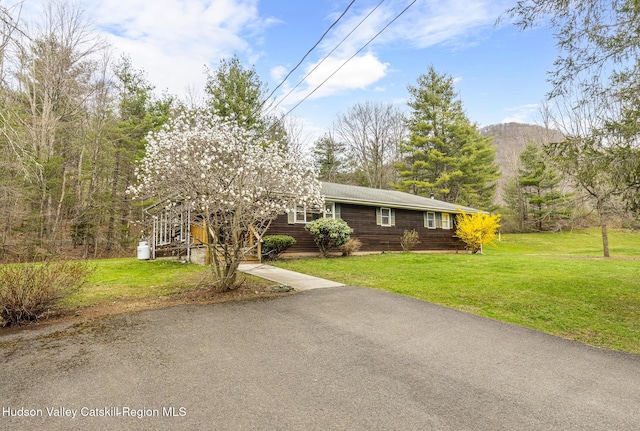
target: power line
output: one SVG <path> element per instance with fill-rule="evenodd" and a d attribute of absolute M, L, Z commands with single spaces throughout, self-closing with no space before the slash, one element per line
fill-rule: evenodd
<path fill-rule="evenodd" d="M 291 88 L 287 94 L 283 97 L 273 106 L 269 108 L 265 115 L 277 108 L 296 88 L 305 81 L 308 76 L 312 73 L 344 43 L 348 37 L 352 34 L 371 16 L 385 0 L 381 0 L 351 31 L 326 55 L 292 88 Z"/>
<path fill-rule="evenodd" d="M 286 113 L 285 113 L 283 117 L 287 115 L 297 108 L 300 104 L 306 100 L 339 71 L 374 40 L 394 22 L 408 10 L 412 6 L 418 1 L 414 0 L 397 15 L 364 45 L 348 59 L 330 75 L 313 90 L 308 94 Z"/>
<path fill-rule="evenodd" d="M 342 18 L 347 12 L 356 0 L 352 0 L 351 2 L 342 13 L 331 25 L 323 34 L 313 47 L 309 49 L 299 62 L 285 77 L 281 82 L 267 97 L 260 105 L 259 109 L 261 109 L 268 99 L 269 100 L 276 90 L 282 86 L 293 72 L 299 67 L 310 53 L 315 49 L 328 33 Z"/>

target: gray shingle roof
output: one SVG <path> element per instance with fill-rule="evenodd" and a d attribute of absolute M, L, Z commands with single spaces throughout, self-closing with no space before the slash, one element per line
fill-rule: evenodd
<path fill-rule="evenodd" d="M 379 206 L 402 209 L 406 209 L 423 211 L 427 210 L 454 213 L 459 213 L 461 209 L 467 212 L 479 212 L 480 210 L 425 197 L 398 191 L 377 189 L 333 183 L 321 182 L 321 192 L 326 200 L 344 203 L 356 204 L 370 206 Z"/>

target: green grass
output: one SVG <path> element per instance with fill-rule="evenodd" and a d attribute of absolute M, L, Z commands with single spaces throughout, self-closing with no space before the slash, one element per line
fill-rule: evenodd
<path fill-rule="evenodd" d="M 503 235 L 497 248 L 487 247 L 484 255 L 452 254 L 384 254 L 328 259 L 299 259 L 276 262 L 277 266 L 330 279 L 347 284 L 375 288 L 413 297 L 484 316 L 524 326 L 602 347 L 636 353 L 640 353 L 640 233 L 614 231 L 610 233 L 611 259 L 603 259 L 600 233 L 595 229 L 567 233 Z"/>
<path fill-rule="evenodd" d="M 146 261 L 141 261 L 134 259 L 109 259 L 93 261 L 96 269 L 84 287 L 77 292 L 61 301 L 61 307 L 84 307 L 98 304 L 118 299 L 123 300 L 142 299 L 169 295 L 197 287 L 211 271 L 206 267 L 166 260 Z"/>
<path fill-rule="evenodd" d="M 496 244 L 500 246 L 496 249 L 489 247 L 485 250 L 491 254 L 501 253 L 509 253 L 562 256 L 602 257 L 603 255 L 601 230 L 597 229 L 585 229 L 571 232 L 528 234 L 508 234 L 502 236 L 502 241 Z M 613 230 L 608 232 L 611 256 L 616 257 L 629 257 L 640 258 L 640 233 L 636 232 L 620 230 Z"/>

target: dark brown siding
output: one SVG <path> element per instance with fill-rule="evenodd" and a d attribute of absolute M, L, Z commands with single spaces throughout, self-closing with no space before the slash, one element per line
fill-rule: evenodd
<path fill-rule="evenodd" d="M 267 235 L 288 235 L 294 237 L 297 243 L 286 251 L 288 252 L 294 253 L 299 252 L 318 252 L 318 249 L 314 242 L 311 234 L 305 230 L 305 224 L 288 224 L 288 218 L 286 214 L 280 216 L 275 220 L 272 223 L 267 232 Z"/>
<path fill-rule="evenodd" d="M 415 229 L 419 234 L 419 243 L 413 250 L 464 250 L 464 244 L 454 236 L 456 230 L 452 229 L 428 229 L 424 227 L 423 212 L 395 209 L 395 226 L 380 226 L 376 224 L 376 207 L 345 204 L 340 204 L 340 215 L 354 231 L 352 237 L 358 238 L 362 243 L 361 251 L 402 251 L 400 241 L 404 231 Z M 297 242 L 288 252 L 318 252 L 311 235 L 304 228 L 305 224 L 288 224 L 287 215 L 282 215 L 275 220 L 267 233 L 271 235 L 279 234 L 293 236 Z M 454 218 L 452 214 L 450 222 L 454 223 Z"/>

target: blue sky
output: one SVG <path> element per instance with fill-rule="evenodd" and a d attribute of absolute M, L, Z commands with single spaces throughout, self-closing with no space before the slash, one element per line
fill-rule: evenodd
<path fill-rule="evenodd" d="M 340 113 L 346 112 L 354 103 L 370 101 L 392 103 L 406 107 L 408 85 L 415 85 L 417 78 L 433 65 L 439 73 L 446 73 L 455 78 L 457 90 L 470 119 L 482 126 L 511 121 L 534 123 L 539 120 L 538 108 L 550 86 L 547 82 L 547 71 L 552 68 L 557 53 L 549 30 L 539 29 L 521 32 L 507 22 L 495 27 L 496 20 L 515 0 L 417 0 L 407 11 L 333 77 L 291 113 L 312 139 L 325 131 Z M 201 97 L 204 80 L 204 67 L 216 68 L 220 59 L 237 55 L 246 66 L 253 66 L 269 89 L 273 90 L 345 9 L 352 0 L 100 0 L 79 0 L 80 4 L 98 32 L 112 45 L 116 55 L 123 53 L 131 56 L 135 68 L 146 70 L 149 81 L 160 91 L 165 90 L 184 97 Z M 385 0 L 370 17 L 277 108 L 285 112 L 292 108 L 408 5 L 413 0 Z M 275 94 L 280 99 L 378 4 L 381 0 L 356 0 L 342 19 Z M 25 0 L 25 17 L 35 17 L 43 0 Z"/>

